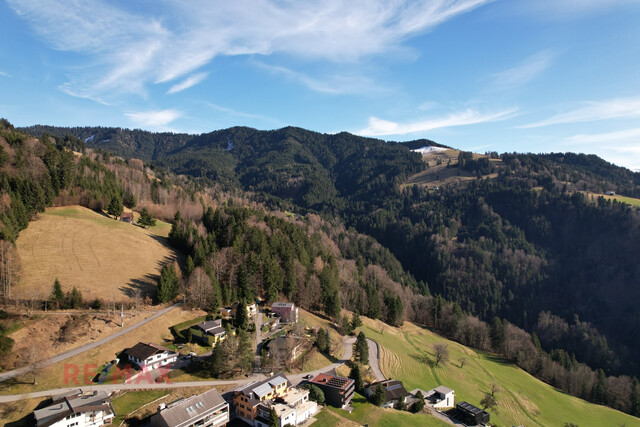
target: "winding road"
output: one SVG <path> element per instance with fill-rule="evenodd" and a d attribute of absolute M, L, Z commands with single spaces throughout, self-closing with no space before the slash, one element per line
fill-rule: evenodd
<path fill-rule="evenodd" d="M 170 389 L 188 387 L 203 387 L 221 385 L 241 385 L 264 379 L 266 375 L 255 374 L 246 378 L 235 380 L 219 380 L 164 383 L 148 382 L 144 377 L 139 380 L 134 380 L 130 383 L 110 384 L 79 386 L 68 388 L 61 388 L 16 395 L 0 395 L 0 404 L 33 398 L 44 398 L 80 388 L 85 392 L 96 391 L 112 392 L 122 390 Z M 339 367 L 351 359 L 355 337 L 348 337 L 343 340 L 344 351 L 341 359 L 329 365 L 317 370 L 287 376 L 294 387 L 298 384 L 308 375 L 316 375 Z M 373 372 L 378 380 L 386 379 L 379 368 L 378 345 L 375 341 L 368 339 L 369 349 L 369 362 Z M 115 335 L 98 342 L 73 350 L 74 354 L 65 353 L 50 359 L 48 365 L 82 352 L 115 338 Z M 120 334 L 125 333 L 143 324 L 139 323 L 123 330 Z M 155 314 L 154 318 L 179 305 L 177 304 Z M 21 370 L 6 372 L 6 375 Z M 153 320 L 149 318 L 143 322 Z M 17 372 L 13 376 L 21 374 Z"/>
<path fill-rule="evenodd" d="M 163 315 L 182 304 L 183 303 L 179 302 L 155 313 L 150 317 L 123 329 L 114 334 L 102 339 L 68 351 L 47 359 L 46 359 L 39 364 L 40 367 L 45 367 L 54 364 L 92 349 L 119 337 L 138 328 Z M 30 369 L 28 366 L 22 368 L 0 373 L 0 382 L 28 373 Z"/>

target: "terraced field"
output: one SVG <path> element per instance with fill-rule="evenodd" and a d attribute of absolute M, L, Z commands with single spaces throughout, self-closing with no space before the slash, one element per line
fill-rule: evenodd
<path fill-rule="evenodd" d="M 402 380 L 407 390 L 418 388 L 427 390 L 441 384 L 455 389 L 456 402 L 465 400 L 478 406 L 493 381 L 502 389 L 496 395 L 498 402 L 498 412 L 491 411 L 491 421 L 492 425 L 560 426 L 571 423 L 581 426 L 640 426 L 640 419 L 603 406 L 595 405 L 565 394 L 538 380 L 511 363 L 487 353 L 471 349 L 443 338 L 423 328 L 407 323 L 401 328 L 385 327 L 382 334 L 378 322 L 366 319 L 362 329 L 367 336 L 376 340 L 382 346 L 381 359 L 383 372 L 386 376 Z M 438 342 L 447 344 L 451 361 L 434 368 L 433 344 Z M 463 368 L 460 363 L 462 357 L 466 359 Z"/>

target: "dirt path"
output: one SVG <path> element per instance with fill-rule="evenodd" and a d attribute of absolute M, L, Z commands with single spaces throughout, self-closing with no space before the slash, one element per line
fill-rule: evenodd
<path fill-rule="evenodd" d="M 40 365 L 42 368 L 64 360 L 94 348 L 119 337 L 139 327 L 144 325 L 157 318 L 167 313 L 173 309 L 181 305 L 183 303 L 178 303 L 157 312 L 151 316 L 133 325 L 123 329 L 116 333 L 102 339 L 86 345 L 63 353 L 45 360 Z M 5 372 L 0 374 L 0 382 L 29 372 L 29 367 L 25 367 Z"/>

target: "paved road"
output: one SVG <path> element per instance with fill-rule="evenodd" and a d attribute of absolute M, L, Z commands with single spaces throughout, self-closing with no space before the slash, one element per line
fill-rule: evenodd
<path fill-rule="evenodd" d="M 377 342 L 371 339 L 367 338 L 369 357 L 369 365 L 374 375 L 378 381 L 382 381 L 386 379 L 381 370 L 379 364 L 379 346 Z"/>
<path fill-rule="evenodd" d="M 64 360 L 99 346 L 123 335 L 139 327 L 144 325 L 157 318 L 163 315 L 182 304 L 181 302 L 180 302 L 157 312 L 148 318 L 141 321 L 131 326 L 125 328 L 114 334 L 102 339 L 66 352 L 45 360 L 40 365 L 42 368 Z M 0 373 L 0 382 L 29 372 L 29 367 L 24 367 L 14 370 Z"/>
<path fill-rule="evenodd" d="M 133 380 L 133 384 L 123 384 L 81 385 L 70 388 L 64 388 L 40 391 L 30 393 L 15 395 L 6 395 L 0 396 L 0 403 L 5 403 L 32 398 L 44 398 L 80 388 L 84 391 L 100 391 L 111 392 L 119 390 L 165 389 L 188 387 L 197 387 L 236 384 L 241 385 L 254 381 L 258 381 L 267 377 L 264 375 L 258 374 L 254 374 L 248 377 L 236 380 L 218 380 L 168 383 L 155 383 L 143 377 L 137 380 Z M 321 369 L 294 375 L 286 375 L 294 386 L 302 381 L 303 377 L 310 374 L 315 375 L 339 367 L 347 361 L 351 359 L 353 346 L 356 338 L 350 337 L 343 341 L 344 349 L 343 358 Z"/>

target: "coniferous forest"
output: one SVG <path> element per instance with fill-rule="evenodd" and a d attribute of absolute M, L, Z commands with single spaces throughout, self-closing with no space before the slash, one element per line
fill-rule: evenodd
<path fill-rule="evenodd" d="M 227 302 L 262 296 L 272 301 L 281 296 L 341 322 L 341 307 L 397 325 L 405 319 L 430 327 L 469 346 L 498 352 L 538 377 L 574 395 L 636 414 L 640 410 L 638 382 L 631 379 L 640 373 L 636 355 L 640 349 L 639 273 L 635 255 L 639 253 L 640 213 L 632 206 L 588 195 L 610 191 L 634 198 L 640 195 L 640 175 L 591 156 L 566 153 L 544 155 L 487 153 L 495 162 L 461 154 L 456 172 L 475 173 L 480 179 L 433 188 L 401 184 L 428 167 L 413 149 L 433 142 L 390 143 L 346 134 L 326 135 L 291 127 L 267 132 L 237 127 L 200 135 L 160 134 L 109 128 L 57 128 L 37 126 L 17 132 L 7 121 L 2 123 L 2 144 L 3 184 L 2 238 L 11 243 L 34 214 L 48 205 L 70 203 L 105 209 L 114 198 L 148 204 L 152 214 L 173 222 L 169 241 L 187 255 L 181 277 L 172 279 L 169 269 L 155 299 L 164 302 L 181 292 L 190 304 L 212 310 Z M 153 172 L 158 179 L 145 180 L 146 172 Z M 75 156 L 71 150 L 88 154 Z"/>

